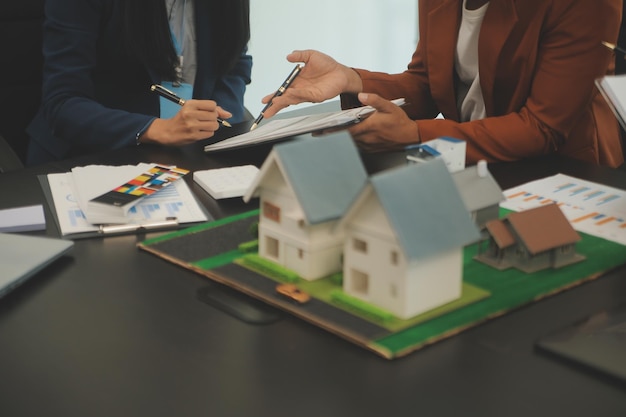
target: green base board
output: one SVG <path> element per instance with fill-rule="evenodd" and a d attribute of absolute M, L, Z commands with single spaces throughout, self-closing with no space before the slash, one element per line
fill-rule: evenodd
<path fill-rule="evenodd" d="M 298 287 L 314 297 L 311 303 L 299 304 L 287 300 L 275 293 L 277 278 L 269 278 L 237 265 L 236 261 L 246 254 L 238 250 L 239 243 L 251 241 L 250 231 L 258 217 L 258 209 L 240 215 L 196 226 L 141 242 L 138 247 L 179 265 L 285 310 L 389 359 L 400 357 L 512 310 L 596 278 L 611 269 L 626 263 L 626 247 L 594 236 L 582 234 L 583 239 L 577 246 L 577 251 L 587 257 L 585 261 L 556 270 L 551 269 L 529 274 L 513 269 L 500 271 L 472 259 L 478 253 L 476 244 L 465 248 L 464 256 L 463 297 L 457 301 L 408 320 L 382 318 L 361 313 L 334 302 L 329 295 L 334 290 L 341 288 L 334 277 L 312 283 L 303 280 L 297 283 Z"/>

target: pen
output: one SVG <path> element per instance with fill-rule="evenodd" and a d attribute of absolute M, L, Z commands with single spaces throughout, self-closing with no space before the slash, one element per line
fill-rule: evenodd
<path fill-rule="evenodd" d="M 626 56 L 626 49 L 620 47 L 614 44 L 604 41 L 602 41 L 602 44 L 608 48 L 612 50 L 620 53 L 625 56 Z"/>
<path fill-rule="evenodd" d="M 300 72 L 304 65 L 298 64 L 292 71 L 262 110 L 260 114 L 251 126 L 250 131 L 254 130 L 258 125 L 264 117 L 264 113 L 272 104 L 273 99 L 279 96 L 281 96 Z"/>
<path fill-rule="evenodd" d="M 164 230 L 178 227 L 179 224 L 176 218 L 167 218 L 166 220 L 140 224 L 130 224 L 108 225 L 100 225 L 99 228 L 98 233 L 107 235 L 128 233 L 133 232 L 145 232 L 157 230 Z"/>
<path fill-rule="evenodd" d="M 151 85 L 151 90 L 161 96 L 181 106 L 185 105 L 185 100 L 177 95 L 173 92 L 162 86 L 157 84 Z M 218 117 L 217 121 L 222 125 L 228 127 L 233 127 L 230 123 Z"/>

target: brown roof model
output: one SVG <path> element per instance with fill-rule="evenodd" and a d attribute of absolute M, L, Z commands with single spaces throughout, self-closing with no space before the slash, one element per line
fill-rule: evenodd
<path fill-rule="evenodd" d="M 530 253 L 535 254 L 557 247 L 577 242 L 582 239 L 571 225 L 560 209 L 557 204 L 548 204 L 523 211 L 511 213 L 506 217 L 513 230 Z"/>

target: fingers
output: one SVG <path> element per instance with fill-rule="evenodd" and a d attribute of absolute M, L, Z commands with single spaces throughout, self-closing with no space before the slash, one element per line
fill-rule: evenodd
<path fill-rule="evenodd" d="M 312 55 L 318 51 L 312 50 L 294 50 L 293 52 L 287 55 L 287 59 L 289 62 L 296 63 L 301 62 L 306 64 L 309 60 Z"/>
<path fill-rule="evenodd" d="M 376 94 L 364 93 L 359 93 L 358 96 L 359 101 L 364 105 L 368 105 L 374 108 L 378 111 L 385 113 L 392 113 L 398 107 L 390 101 L 383 98 Z"/>
<path fill-rule="evenodd" d="M 181 134 L 188 139 L 197 140 L 209 137 L 213 135 L 215 131 L 219 129 L 220 125 L 218 118 L 226 119 L 232 117 L 231 113 L 223 109 L 211 100 L 188 100 L 175 117 L 177 120 Z"/>

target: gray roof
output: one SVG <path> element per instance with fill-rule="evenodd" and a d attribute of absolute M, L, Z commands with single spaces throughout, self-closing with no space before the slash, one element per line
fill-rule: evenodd
<path fill-rule="evenodd" d="M 315 224 L 340 218 L 363 187 L 367 180 L 367 174 L 355 145 L 349 135 L 342 136 L 333 135 L 322 138 L 308 138 L 296 140 L 274 146 L 273 150 L 276 154 L 285 170 L 284 174 L 296 195 L 309 224 Z"/>
<path fill-rule="evenodd" d="M 463 246 L 479 239 L 480 235 L 467 210 L 444 162 L 440 158 L 428 162 L 417 164 L 412 164 L 376 175 L 371 178 L 371 183 L 393 227 L 407 258 L 411 260 L 429 257 L 444 251 Z"/>
<path fill-rule="evenodd" d="M 478 167 L 475 165 L 452 174 L 454 180 L 468 211 L 472 212 L 477 210 L 497 204 L 505 199 L 501 189 L 489 171 L 487 170 L 486 176 L 482 177 L 478 176 Z"/>

